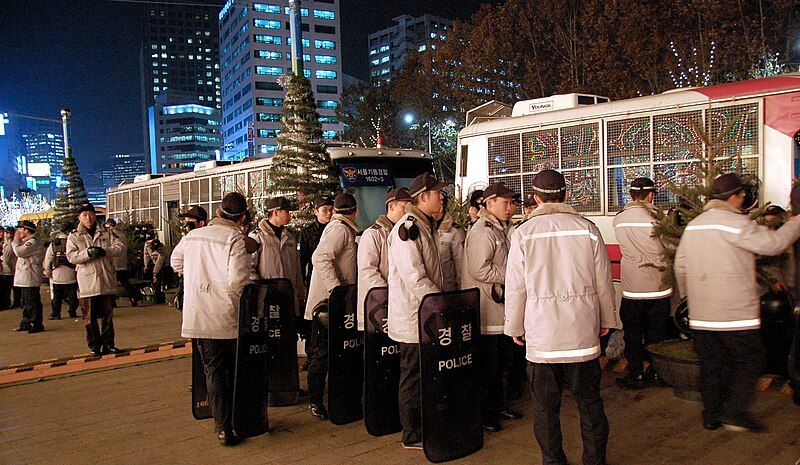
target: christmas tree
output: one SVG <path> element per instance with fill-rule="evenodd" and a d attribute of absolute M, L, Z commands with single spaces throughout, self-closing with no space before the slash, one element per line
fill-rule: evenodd
<path fill-rule="evenodd" d="M 294 226 L 300 226 L 310 221 L 311 203 L 316 196 L 334 194 L 338 189 L 338 173 L 326 150 L 322 135 L 322 128 L 319 121 L 310 81 L 301 74 L 288 76 L 284 82 L 286 93 L 284 103 L 284 111 L 281 121 L 282 128 L 278 138 L 279 146 L 270 168 L 267 192 L 269 196 L 286 196 L 299 211 L 294 217 Z"/>
<path fill-rule="evenodd" d="M 78 166 L 70 151 L 65 155 L 62 171 L 62 175 L 68 185 L 59 188 L 55 202 L 53 222 L 57 228 L 66 223 L 75 224 L 76 220 L 75 215 L 79 207 L 84 204 L 88 203 L 88 199 Z"/>

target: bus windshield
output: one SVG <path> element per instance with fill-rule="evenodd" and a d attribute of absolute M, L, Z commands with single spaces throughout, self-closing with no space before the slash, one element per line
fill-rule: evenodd
<path fill-rule="evenodd" d="M 386 212 L 385 203 L 386 194 L 392 187 L 409 187 L 414 178 L 425 171 L 432 171 L 432 163 L 430 159 L 416 158 L 356 157 L 358 158 L 345 158 L 333 160 L 339 169 L 340 181 L 341 185 L 355 196 L 359 211 L 355 221 L 358 227 L 363 230 L 370 226 L 378 217 Z"/>

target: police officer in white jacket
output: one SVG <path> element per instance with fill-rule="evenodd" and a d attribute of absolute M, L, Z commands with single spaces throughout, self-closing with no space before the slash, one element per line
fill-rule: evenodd
<path fill-rule="evenodd" d="M 78 209 L 78 228 L 68 236 L 66 253 L 69 261 L 76 266 L 80 303 L 87 334 L 87 344 L 93 355 L 117 352 L 113 322 L 113 311 L 115 304 L 115 291 L 117 284 L 114 264 L 113 260 L 124 252 L 124 247 L 114 233 L 102 227 L 98 224 L 94 206 L 86 203 Z"/>
<path fill-rule="evenodd" d="M 654 182 L 645 176 L 632 180 L 630 187 L 631 201 L 614 217 L 613 226 L 622 254 L 621 266 L 622 296 L 620 315 L 624 328 L 625 356 L 627 361 L 628 375 L 616 379 L 617 384 L 626 388 L 638 389 L 644 387 L 647 380 L 656 378 L 651 365 L 646 379 L 643 364 L 644 360 L 648 358 L 644 346 L 648 344 L 662 341 L 668 338 L 668 327 L 671 309 L 670 298 L 672 292 L 671 285 L 663 283 L 664 273 L 656 267 L 664 267 L 664 247 L 659 238 L 654 236 L 653 228 L 655 220 L 653 202 L 656 190 Z"/>
<path fill-rule="evenodd" d="M 42 270 L 42 256 L 44 251 L 41 243 L 35 235 L 36 227 L 31 221 L 23 220 L 18 225 L 11 243 L 14 253 L 17 257 L 14 278 L 14 286 L 20 290 L 22 311 L 22 318 L 19 326 L 15 331 L 26 331 L 30 333 L 36 333 L 44 331 L 43 320 L 43 313 L 40 290 L 43 275 Z"/>
<path fill-rule="evenodd" d="M 455 224 L 451 214 L 447 212 L 448 197 L 444 196 L 443 204 L 442 208 L 435 217 L 438 223 L 439 243 L 438 248 L 444 281 L 443 292 L 459 290 L 463 271 L 465 234 L 459 225 Z"/>
<path fill-rule="evenodd" d="M 79 305 L 77 294 L 77 276 L 74 265 L 69 262 L 66 256 L 66 245 L 68 234 L 72 228 L 71 224 L 63 223 L 60 231 L 47 248 L 43 265 L 43 273 L 50 279 L 52 286 L 51 315 L 47 316 L 49 320 L 60 320 L 62 303 L 65 299 L 68 304 L 68 314 L 70 318 L 77 318 L 76 311 Z"/>
<path fill-rule="evenodd" d="M 318 245 L 311 257 L 313 266 L 305 315 L 305 320 L 312 320 L 311 361 L 308 370 L 309 407 L 312 415 L 321 420 L 327 420 L 328 414 L 323 404 L 323 399 L 327 370 L 328 353 L 327 342 L 327 328 L 323 327 L 312 315 L 314 308 L 329 297 L 332 290 L 340 285 L 357 283 L 357 242 L 358 228 L 354 221 L 358 211 L 355 197 L 348 193 L 341 193 L 334 198 L 334 215 L 323 231 Z"/>
<path fill-rule="evenodd" d="M 479 346 L 482 387 L 482 424 L 485 431 L 495 432 L 501 429 L 498 419 L 518 419 L 522 416 L 504 406 L 503 380 L 503 370 L 508 339 L 503 333 L 505 317 L 504 310 L 504 291 L 506 268 L 509 247 L 508 238 L 509 226 L 508 222 L 516 207 L 513 200 L 517 194 L 502 183 L 489 184 L 483 194 L 483 205 L 479 210 L 476 222 L 469 230 L 466 237 L 461 289 L 468 289 L 476 287 L 480 290 L 481 337 Z"/>
<path fill-rule="evenodd" d="M 240 229 L 247 220 L 247 202 L 241 194 L 233 192 L 225 196 L 208 226 L 191 230 L 174 248 L 171 257 L 171 264 L 175 271 L 184 275 L 184 295 L 182 336 L 195 339 L 204 367 L 208 392 L 209 404 L 213 414 L 218 441 L 223 445 L 233 445 L 241 441 L 232 432 L 231 418 L 240 297 L 250 277 L 251 259 L 245 248 L 245 236 Z"/>
<path fill-rule="evenodd" d="M 566 184 L 563 174 L 553 170 L 543 170 L 535 176 L 532 185 L 538 206 L 529 219 L 517 228 L 512 235 L 506 273 L 506 309 L 505 334 L 512 336 L 517 344 L 527 346 L 526 357 L 528 361 L 534 411 L 534 431 L 545 464 L 567 464 L 567 459 L 562 448 L 559 416 L 563 386 L 571 390 L 578 406 L 583 444 L 583 465 L 604 464 L 609 430 L 599 389 L 601 374 L 599 358 L 601 352 L 600 338 L 611 328 L 621 327 L 615 308 L 611 268 L 605 245 L 597 227 L 564 202 L 566 198 Z"/>
<path fill-rule="evenodd" d="M 401 371 L 399 387 L 399 412 L 403 430 L 402 439 L 403 446 L 408 449 L 422 449 L 421 436 L 420 359 L 418 325 L 418 312 L 421 301 L 426 294 L 441 292 L 443 285 L 443 279 L 438 250 L 438 233 L 434 215 L 443 207 L 442 189 L 447 185 L 439 182 L 431 173 L 427 172 L 414 179 L 409 189 L 413 202 L 406 205 L 406 213 L 394 226 L 388 237 L 389 269 L 388 280 L 389 292 L 388 315 L 388 333 L 390 338 L 400 343 Z"/>
<path fill-rule="evenodd" d="M 688 297 L 689 323 L 695 334 L 693 342 L 701 363 L 700 386 L 704 409 L 703 424 L 705 428 L 713 430 L 725 425 L 733 429 L 763 430 L 764 426 L 750 412 L 755 385 L 763 369 L 765 355 L 760 333 L 760 305 L 755 263 L 757 255 L 777 255 L 785 251 L 800 235 L 800 216 L 795 216 L 776 231 L 754 223 L 742 209 L 746 187 L 736 173 L 728 173 L 717 178 L 713 183 L 710 194 L 711 199 L 704 207 L 704 211 L 687 225 L 679 243 L 675 259 L 675 269 L 678 287 L 682 297 Z"/>
<path fill-rule="evenodd" d="M 258 252 L 254 254 L 255 270 L 260 279 L 285 278 L 291 282 L 294 295 L 294 305 L 293 314 L 297 317 L 302 317 L 304 308 L 301 304 L 305 298 L 305 290 L 302 279 L 297 239 L 286 227 L 291 222 L 290 203 L 285 197 L 276 197 L 269 200 L 266 205 L 266 217 L 258 222 L 258 227 L 251 232 L 250 236 L 261 245 Z"/>
<path fill-rule="evenodd" d="M 112 218 L 108 218 L 105 223 L 106 228 L 113 232 L 124 246 L 124 252 L 114 259 L 115 270 L 118 283 L 124 288 L 130 300 L 133 307 L 138 306 L 141 296 L 141 292 L 130 283 L 130 278 L 128 270 L 128 242 L 126 234 L 121 230 L 117 228 L 117 221 Z"/>
<path fill-rule="evenodd" d="M 359 331 L 364 331 L 364 306 L 366 297 L 369 291 L 375 287 L 387 287 L 388 269 L 388 247 L 387 238 L 394 225 L 405 213 L 405 206 L 412 200 L 407 188 L 399 188 L 390 190 L 386 198 L 386 205 L 387 213 L 378 217 L 374 224 L 363 232 L 359 242 L 357 259 L 358 265 L 358 292 L 357 323 Z"/>
<path fill-rule="evenodd" d="M 0 232 L 3 236 L 2 245 L 2 255 L 0 255 L 0 288 L 0 310 L 17 307 L 17 305 L 12 305 L 12 295 L 14 270 L 16 265 L 16 260 L 11 243 L 14 235 L 14 227 L 0 227 Z M 19 298 L 15 296 L 15 301 Z"/>

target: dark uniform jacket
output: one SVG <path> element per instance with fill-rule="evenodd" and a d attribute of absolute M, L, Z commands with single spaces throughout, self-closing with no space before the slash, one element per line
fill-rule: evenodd
<path fill-rule="evenodd" d="M 315 219 L 312 223 L 306 227 L 301 231 L 299 243 L 301 273 L 305 287 L 309 288 L 313 266 L 311 262 L 311 258 L 319 243 L 322 233 L 326 226 Z"/>

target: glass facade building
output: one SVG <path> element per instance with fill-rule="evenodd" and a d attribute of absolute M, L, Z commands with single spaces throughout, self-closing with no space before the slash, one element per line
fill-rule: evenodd
<path fill-rule="evenodd" d="M 165 95 L 157 98 L 155 105 L 148 109 L 150 144 L 150 164 L 152 173 L 177 173 L 191 171 L 196 164 L 205 161 L 219 159 L 221 142 L 219 111 L 214 107 L 196 104 L 173 104 Z"/>

